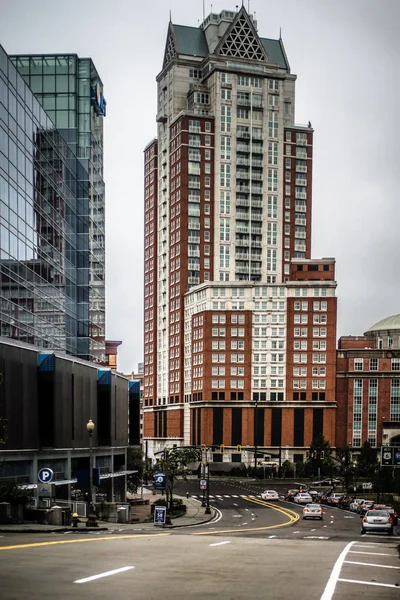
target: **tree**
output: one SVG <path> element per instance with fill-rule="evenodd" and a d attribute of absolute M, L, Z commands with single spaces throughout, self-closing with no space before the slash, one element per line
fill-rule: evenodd
<path fill-rule="evenodd" d="M 201 451 L 197 448 L 182 448 L 177 447 L 172 449 L 165 449 L 163 458 L 159 460 L 154 469 L 156 471 L 164 472 L 167 477 L 167 487 L 166 491 L 167 497 L 167 506 L 169 503 L 169 508 L 172 509 L 173 505 L 173 488 L 177 477 L 182 477 L 186 479 L 188 472 L 188 467 L 191 463 L 198 462 L 201 458 Z"/>
<path fill-rule="evenodd" d="M 127 488 L 128 492 L 132 493 L 136 493 L 138 488 L 141 484 L 143 478 L 144 470 L 143 454 L 142 450 L 138 447 L 131 447 L 133 446 L 127 448 L 127 470 L 133 470 L 138 472 L 127 475 Z"/>
<path fill-rule="evenodd" d="M 308 463 L 310 466 L 311 473 L 317 474 L 319 469 L 321 469 L 332 475 L 334 464 L 332 460 L 332 450 L 328 441 L 324 437 L 322 434 L 312 441 L 310 446 Z"/>
<path fill-rule="evenodd" d="M 365 441 L 357 457 L 358 464 L 357 465 L 357 473 L 361 476 L 365 477 L 371 480 L 374 479 L 379 465 L 378 460 L 378 454 L 376 449 L 371 447 L 370 443 L 367 441 Z"/>
<path fill-rule="evenodd" d="M 339 467 L 338 467 L 340 475 L 344 478 L 345 486 L 346 491 L 349 485 L 350 480 L 354 474 L 354 467 L 352 459 L 352 450 L 347 444 L 346 446 L 337 448 L 337 459 Z"/>

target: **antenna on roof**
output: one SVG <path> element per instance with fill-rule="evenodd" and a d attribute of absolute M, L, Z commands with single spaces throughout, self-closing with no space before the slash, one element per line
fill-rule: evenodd
<path fill-rule="evenodd" d="M 250 0 L 248 0 L 248 13 L 250 13 Z"/>
<path fill-rule="evenodd" d="M 170 23 L 172 23 L 172 13 L 171 8 L 169 12 L 170 12 Z"/>
<path fill-rule="evenodd" d="M 205 0 L 203 0 L 203 21 L 205 21 Z"/>
<path fill-rule="evenodd" d="M 281 28 L 280 26 L 279 39 L 280 41 L 282 39 L 281 34 Z"/>

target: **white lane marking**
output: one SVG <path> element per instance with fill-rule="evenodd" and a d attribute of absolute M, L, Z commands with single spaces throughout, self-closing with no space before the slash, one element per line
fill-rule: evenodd
<path fill-rule="evenodd" d="M 339 578 L 340 572 L 344 561 L 348 552 L 355 543 L 353 540 L 352 542 L 348 543 L 339 556 L 335 563 L 330 576 L 320 600 L 331 600 L 335 591 L 336 585 Z"/>
<path fill-rule="evenodd" d="M 392 557 L 396 558 L 396 556 L 392 554 L 382 553 L 357 551 L 352 550 L 348 552 L 351 553 L 367 555 L 384 556 Z"/>
<path fill-rule="evenodd" d="M 74 583 L 79 583 L 77 584 L 85 583 L 98 579 L 106 577 L 127 571 L 135 568 L 133 567 L 135 566 L 127 566 L 121 568 L 109 571 L 95 575 L 85 578 L 74 581 Z"/>
<path fill-rule="evenodd" d="M 301 533 L 300 532 L 300 531 L 294 531 L 293 534 Z"/>
<path fill-rule="evenodd" d="M 229 541 L 223 541 L 221 542 L 220 542 L 209 544 L 209 546 L 218 546 L 232 543 Z"/>
<path fill-rule="evenodd" d="M 353 519 L 356 517 L 352 516 L 344 516 L 344 519 Z"/>
<path fill-rule="evenodd" d="M 256 498 L 256 496 L 252 495 L 247 496 L 250 498 Z"/>
<path fill-rule="evenodd" d="M 316 529 L 311 529 L 311 533 L 312 532 L 316 531 Z"/>
<path fill-rule="evenodd" d="M 230 495 L 224 495 L 225 498 L 230 498 Z"/>
<path fill-rule="evenodd" d="M 330 524 L 333 524 L 334 522 L 335 521 L 330 521 Z"/>
<path fill-rule="evenodd" d="M 329 536 L 304 536 L 303 539 L 314 539 L 325 540 L 330 539 Z"/>
<path fill-rule="evenodd" d="M 232 516 L 234 517 L 232 518 L 242 518 L 243 516 L 244 515 L 236 514 Z"/>
<path fill-rule="evenodd" d="M 399 589 L 399 585 L 381 583 L 366 581 L 347 579 L 339 578 L 341 579 L 338 579 L 339 582 L 352 583 L 367 585 L 395 588 Z"/>
<path fill-rule="evenodd" d="M 325 528 L 328 526 L 326 525 L 322 526 Z"/>
<path fill-rule="evenodd" d="M 247 522 L 243 522 L 242 525 L 247 525 L 248 523 Z"/>
<path fill-rule="evenodd" d="M 211 495 L 210 494 L 209 499 L 214 499 L 214 497 L 215 496 Z"/>
<path fill-rule="evenodd" d="M 232 495 L 232 498 L 237 498 L 240 496 L 236 495 Z"/>
<path fill-rule="evenodd" d="M 249 511 L 249 509 L 247 508 L 244 510 Z"/>
<path fill-rule="evenodd" d="M 278 537 L 275 535 L 271 535 L 267 537 L 270 539 L 272 539 Z"/>
<path fill-rule="evenodd" d="M 368 566 L 386 568 L 397 569 L 398 571 L 399 567 L 398 566 L 380 565 L 382 564 L 369 563 L 354 561 L 346 561 L 345 559 L 344 563 L 349 564 L 351 564 L 363 566 Z"/>
<path fill-rule="evenodd" d="M 233 506 L 238 506 L 238 504 L 237 503 L 233 503 Z"/>

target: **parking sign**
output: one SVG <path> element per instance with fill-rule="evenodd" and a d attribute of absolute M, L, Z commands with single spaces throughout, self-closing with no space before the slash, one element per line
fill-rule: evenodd
<path fill-rule="evenodd" d="M 54 473 L 53 473 L 52 469 L 48 468 L 42 468 L 38 473 L 38 479 L 40 483 L 47 484 L 51 482 L 53 478 Z"/>

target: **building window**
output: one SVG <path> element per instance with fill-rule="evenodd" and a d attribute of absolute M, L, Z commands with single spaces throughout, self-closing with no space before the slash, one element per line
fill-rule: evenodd
<path fill-rule="evenodd" d="M 390 421 L 395 422 L 400 422 L 400 379 L 392 379 L 391 386 L 390 412 Z"/>
<path fill-rule="evenodd" d="M 400 371 L 400 360 L 399 358 L 395 358 L 391 360 L 391 370 L 394 371 Z"/>
<path fill-rule="evenodd" d="M 357 359 L 354 359 L 354 370 L 357 371 L 363 371 L 363 359 L 359 358 L 355 358 Z"/>
<path fill-rule="evenodd" d="M 372 371 L 378 371 L 378 360 L 377 358 L 373 358 L 369 360 L 369 370 Z"/>

